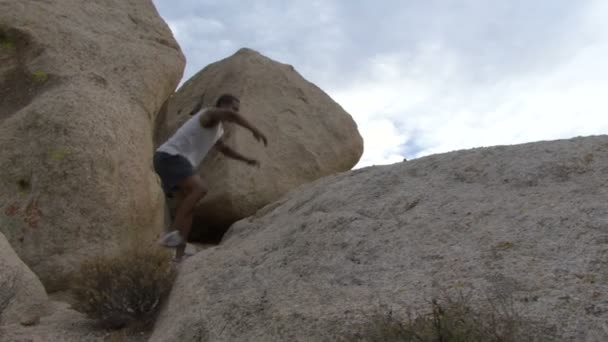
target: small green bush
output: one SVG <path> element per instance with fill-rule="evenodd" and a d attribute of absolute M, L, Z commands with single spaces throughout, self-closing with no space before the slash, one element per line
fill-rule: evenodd
<path fill-rule="evenodd" d="M 76 308 L 97 320 L 106 328 L 116 329 L 129 325 L 145 325 L 150 323 L 158 310 L 163 299 L 168 295 L 175 277 L 170 255 L 165 251 L 154 248 L 149 250 L 145 249 L 135 249 L 126 251 L 116 256 L 95 258 L 83 264 L 74 284 L 74 296 L 76 300 Z"/>
<path fill-rule="evenodd" d="M 15 43 L 1 27 L 0 29 L 0 49 L 11 50 L 15 49 Z"/>
<path fill-rule="evenodd" d="M 0 49 L 9 50 L 9 51 L 14 49 L 15 48 L 14 43 L 8 40 L 4 40 L 0 39 Z"/>
<path fill-rule="evenodd" d="M 49 77 L 48 73 L 42 70 L 37 70 L 32 73 L 32 78 L 35 82 L 39 82 L 41 83 L 47 81 Z"/>

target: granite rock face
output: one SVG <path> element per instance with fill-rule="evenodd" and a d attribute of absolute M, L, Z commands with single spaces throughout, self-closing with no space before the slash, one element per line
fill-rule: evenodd
<path fill-rule="evenodd" d="M 22 262 L 13 250 L 2 233 L 0 235 L 0 325 L 14 324 L 31 325 L 36 324 L 43 315 L 47 312 L 48 298 L 44 288 L 37 276 Z"/>
<path fill-rule="evenodd" d="M 219 246 L 202 251 L 183 264 L 167 306 L 157 322 L 151 341 L 167 341 L 173 338 L 193 342 L 201 338 L 216 341 L 334 341 L 355 329 L 382 303 L 390 304 L 394 314 L 405 316 L 409 310 L 426 307 L 429 300 L 445 291 L 464 289 L 471 292 L 473 303 L 488 297 L 510 298 L 526 321 L 539 322 L 556 332 L 559 341 L 607 341 L 608 298 L 608 136 L 599 136 L 566 140 L 476 149 L 436 155 L 389 166 L 371 167 L 329 177 L 301 187 L 252 216 L 233 225 Z"/>
<path fill-rule="evenodd" d="M 110 253 L 130 241 L 152 241 L 162 229 L 163 196 L 151 166 L 153 147 L 153 125 L 156 114 L 182 77 L 185 59 L 171 32 L 150 0 L 64 1 L 11 1 L 0 1 L 0 147 L 0 229 L 22 260 L 38 275 L 49 292 L 65 288 L 70 275 L 83 259 L 99 253 Z"/>

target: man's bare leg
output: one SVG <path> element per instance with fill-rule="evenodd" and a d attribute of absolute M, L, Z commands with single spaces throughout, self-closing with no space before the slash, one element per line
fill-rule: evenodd
<path fill-rule="evenodd" d="M 184 243 L 176 248 L 176 260 L 181 260 L 185 252 L 186 244 L 192 225 L 194 210 L 198 202 L 206 195 L 207 191 L 198 175 L 194 175 L 182 181 L 179 185 L 180 190 L 179 201 L 176 212 L 175 219 L 170 230 L 179 230 L 181 236 L 184 241 Z"/>
<path fill-rule="evenodd" d="M 173 231 L 173 225 L 174 221 L 175 221 L 177 208 L 180 206 L 184 199 L 186 195 L 186 194 L 181 191 L 177 191 L 172 195 L 174 195 L 172 206 L 170 206 L 170 218 L 169 222 L 166 227 L 166 233 Z"/>
<path fill-rule="evenodd" d="M 183 244 L 176 247 L 175 256 L 175 260 L 180 261 L 185 254 L 186 247 L 189 234 L 191 229 L 193 219 L 193 215 L 194 209 L 188 214 L 187 214 L 185 218 L 184 223 L 179 230 L 181 235 L 184 240 Z"/>

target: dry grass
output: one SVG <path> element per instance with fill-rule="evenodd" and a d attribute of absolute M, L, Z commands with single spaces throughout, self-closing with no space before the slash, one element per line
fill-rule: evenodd
<path fill-rule="evenodd" d="M 35 70 L 31 75 L 33 81 L 42 83 L 45 82 L 49 79 L 49 74 L 42 70 Z"/>
<path fill-rule="evenodd" d="M 376 315 L 366 324 L 361 333 L 346 339 L 350 341 L 389 342 L 510 342 L 533 341 L 556 341 L 552 330 L 522 318 L 509 300 L 489 300 L 483 308 L 473 308 L 469 303 L 469 298 L 459 295 L 456 299 L 446 298 L 440 301 L 432 300 L 428 311 L 417 314 L 414 318 L 402 319 L 395 317 L 391 311 Z"/>
<path fill-rule="evenodd" d="M 114 329 L 132 325 L 146 325 L 151 323 L 160 306 L 163 299 L 168 295 L 175 277 L 170 256 L 166 251 L 154 248 L 150 249 L 138 249 L 134 248 L 116 256 L 95 258 L 83 264 L 74 286 L 74 293 L 76 301 L 76 308 L 97 320 L 106 328 Z"/>

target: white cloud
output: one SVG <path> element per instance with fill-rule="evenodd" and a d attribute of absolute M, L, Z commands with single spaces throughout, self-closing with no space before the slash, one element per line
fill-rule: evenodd
<path fill-rule="evenodd" d="M 365 139 L 365 153 L 358 165 L 378 165 L 389 164 L 404 161 L 401 150 L 409 138 L 404 133 L 399 131 L 393 122 L 387 119 L 379 119 L 375 120 L 365 121 L 359 124 L 359 131 Z"/>
<path fill-rule="evenodd" d="M 388 162 L 404 157 L 409 159 L 430 154 L 475 147 L 519 143 L 584 135 L 605 134 L 608 130 L 608 97 L 604 95 L 608 85 L 608 68 L 602 68 L 608 52 L 607 6 L 603 4 L 582 13 L 579 27 L 572 27 L 569 35 L 559 50 L 553 49 L 546 51 L 547 64 L 524 72 L 502 73 L 491 63 L 472 65 L 466 55 L 436 42 L 428 42 L 400 53 L 395 52 L 376 56 L 367 63 L 355 82 L 329 91 L 359 123 L 367 147 L 359 166 Z M 539 55 L 531 64 L 542 63 L 543 55 Z M 406 146 L 396 150 L 395 146 Z"/>
<path fill-rule="evenodd" d="M 173 33 L 178 41 L 196 42 L 201 37 L 207 38 L 211 35 L 216 35 L 221 33 L 225 28 L 223 23 L 217 20 L 199 17 L 186 17 L 178 20 L 170 21 L 168 23 Z"/>
<path fill-rule="evenodd" d="M 412 65 L 400 64 L 399 60 L 388 64 L 381 57 L 369 64 L 370 75 L 352 85 L 331 93 L 358 122 L 367 148 L 359 166 L 389 162 L 404 157 L 410 159 L 414 157 L 472 147 L 519 143 L 548 139 L 566 138 L 581 135 L 601 134 L 608 131 L 608 97 L 604 96 L 608 85 L 608 72 L 599 68 L 608 52 L 604 45 L 595 45 L 579 51 L 572 60 L 557 66 L 548 73 L 532 74 L 520 78 L 499 80 L 490 84 L 480 84 L 462 81 L 467 75 L 456 76 L 444 67 L 456 62 L 446 60 L 443 68 L 434 68 L 424 58 Z M 412 151 L 413 155 L 405 155 L 405 150 L 397 148 L 405 145 L 414 139 L 419 151 Z M 412 70 L 411 74 L 395 72 L 407 68 Z M 391 70 L 386 75 L 378 70 Z"/>
<path fill-rule="evenodd" d="M 608 73 L 600 68 L 608 50 L 605 45 L 597 45 L 585 48 L 576 53 L 569 62 L 557 65 L 548 72 L 528 75 L 522 78 L 502 80 L 490 85 L 465 85 L 449 94 L 447 98 L 434 98 L 435 105 L 428 104 L 423 115 L 434 118 L 430 125 L 415 125 L 409 127 L 419 132 L 418 140 L 423 149 L 417 156 L 472 147 L 519 143 L 550 139 L 566 138 L 582 135 L 602 134 L 608 131 L 608 118 L 605 113 L 608 108 L 608 100 L 604 94 L 608 84 Z"/>

